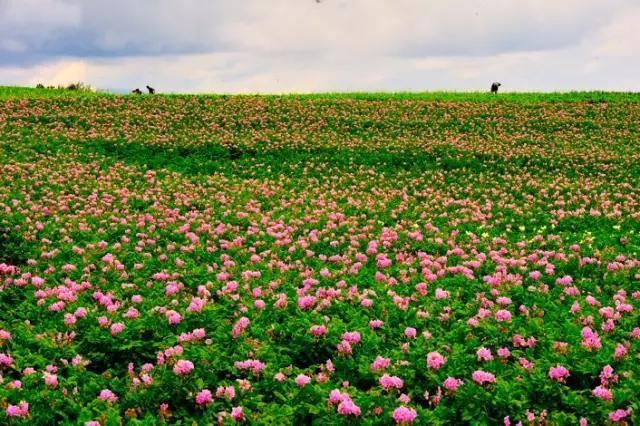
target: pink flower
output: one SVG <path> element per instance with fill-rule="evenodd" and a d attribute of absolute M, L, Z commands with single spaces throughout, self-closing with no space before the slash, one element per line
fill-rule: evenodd
<path fill-rule="evenodd" d="M 347 332 L 343 333 L 342 338 L 345 341 L 356 344 L 360 342 L 361 340 L 361 336 L 359 332 L 355 331 L 356 332 Z"/>
<path fill-rule="evenodd" d="M 234 339 L 240 336 L 249 325 L 250 324 L 250 320 L 246 317 L 241 317 L 232 328 L 232 335 Z"/>
<path fill-rule="evenodd" d="M 205 406 L 213 402 L 213 397 L 211 392 L 207 389 L 203 389 L 202 391 L 198 392 L 195 398 L 196 404 L 200 406 Z"/>
<path fill-rule="evenodd" d="M 615 349 L 614 353 L 614 357 L 617 361 L 618 360 L 626 356 L 627 354 L 627 349 L 624 345 L 620 344 L 618 344 Z"/>
<path fill-rule="evenodd" d="M 406 424 L 413 423 L 417 416 L 416 410 L 412 408 L 402 407 L 398 407 L 393 411 L 392 416 L 396 424 Z"/>
<path fill-rule="evenodd" d="M 115 403 L 118 399 L 118 398 L 111 390 L 107 389 L 102 389 L 104 390 L 101 390 L 98 396 L 98 399 L 103 401 Z"/>
<path fill-rule="evenodd" d="M 342 400 L 339 404 L 337 408 L 338 413 L 342 415 L 348 415 L 359 416 L 361 413 L 361 409 L 350 399 L 348 395 L 343 394 Z"/>
<path fill-rule="evenodd" d="M 340 354 L 344 356 L 348 356 L 352 355 L 353 352 L 351 344 L 347 341 L 343 340 L 337 345 L 337 349 Z"/>
<path fill-rule="evenodd" d="M 317 299 L 315 296 L 303 296 L 298 299 L 298 306 L 303 310 L 311 308 L 315 303 Z"/>
<path fill-rule="evenodd" d="M 4 353 L 0 353 L 0 367 L 9 367 L 11 366 L 13 362 L 13 358 L 9 355 Z"/>
<path fill-rule="evenodd" d="M 524 368 L 524 369 L 529 370 L 534 368 L 534 364 L 523 357 L 520 357 L 518 360 L 520 365 Z"/>
<path fill-rule="evenodd" d="M 598 350 L 602 347 L 600 339 L 597 332 L 593 331 L 590 327 L 584 327 L 581 332 L 583 340 L 582 341 L 582 346 L 589 350 L 593 349 Z"/>
<path fill-rule="evenodd" d="M 492 374 L 482 370 L 477 370 L 472 373 L 472 378 L 478 385 L 482 385 L 486 383 L 494 383 L 495 381 L 495 376 Z"/>
<path fill-rule="evenodd" d="M 322 325 L 313 325 L 315 326 L 311 326 L 310 331 L 314 336 L 321 336 L 326 334 L 327 333 L 327 329 L 326 326 Z"/>
<path fill-rule="evenodd" d="M 49 311 L 54 312 L 58 312 L 62 310 L 65 306 L 65 304 L 63 301 L 59 301 L 59 302 L 54 303 L 48 307 Z"/>
<path fill-rule="evenodd" d="M 465 383 L 461 380 L 453 377 L 448 377 L 443 383 L 443 387 L 448 390 L 452 392 L 455 392 L 459 386 L 463 385 Z"/>
<path fill-rule="evenodd" d="M 304 387 L 305 386 L 311 382 L 311 378 L 308 376 L 303 374 L 299 374 L 295 379 L 295 383 L 300 387 Z"/>
<path fill-rule="evenodd" d="M 194 364 L 190 361 L 181 359 L 177 361 L 173 368 L 173 372 L 178 376 L 184 376 L 190 373 L 194 368 Z"/>
<path fill-rule="evenodd" d="M 125 325 L 122 323 L 113 323 L 110 328 L 111 334 L 112 336 L 116 336 L 120 333 L 125 329 Z"/>
<path fill-rule="evenodd" d="M 399 377 L 393 376 L 389 376 L 388 374 L 384 374 L 379 380 L 380 385 L 384 390 L 397 389 L 401 389 L 403 386 L 403 381 Z"/>
<path fill-rule="evenodd" d="M 495 317 L 496 321 L 501 322 L 507 322 L 511 321 L 511 313 L 507 310 L 498 310 L 495 315 Z"/>
<path fill-rule="evenodd" d="M 384 358 L 380 356 L 377 356 L 373 363 L 371 364 L 370 368 L 375 371 L 378 371 L 383 370 L 389 367 L 390 363 L 390 359 L 388 358 Z"/>
<path fill-rule="evenodd" d="M 573 281 L 573 278 L 570 276 L 563 276 L 563 277 L 556 279 L 556 284 L 564 286 L 570 285 Z"/>
<path fill-rule="evenodd" d="M 75 324 L 77 319 L 75 318 L 77 317 L 70 313 L 65 313 L 64 316 L 64 324 L 68 326 L 71 326 Z"/>
<path fill-rule="evenodd" d="M 593 395 L 603 400 L 604 401 L 611 401 L 613 396 L 612 392 L 608 389 L 602 386 L 597 386 L 592 392 Z"/>
<path fill-rule="evenodd" d="M 504 347 L 497 349 L 497 353 L 500 358 L 505 359 L 509 358 L 510 354 L 510 352 L 508 348 Z"/>
<path fill-rule="evenodd" d="M 9 404 L 5 411 L 7 417 L 24 417 L 28 415 L 29 409 L 29 405 L 26 401 L 21 401 L 17 406 Z"/>
<path fill-rule="evenodd" d="M 407 327 L 404 332 L 405 336 L 411 339 L 413 339 L 415 338 L 417 334 L 417 330 L 415 328 L 411 327 Z"/>
<path fill-rule="evenodd" d="M 153 378 L 147 374 L 143 374 L 140 378 L 144 384 L 146 386 L 150 386 L 153 382 Z"/>
<path fill-rule="evenodd" d="M 258 360 L 248 359 L 244 361 L 236 361 L 234 364 L 235 367 L 241 370 L 246 370 L 251 369 L 254 375 L 257 375 L 267 366 L 262 362 Z"/>
<path fill-rule="evenodd" d="M 599 375 L 601 382 L 602 386 L 607 386 L 611 384 L 612 383 L 616 383 L 618 379 L 618 375 L 614 374 L 614 369 L 609 365 L 605 365 Z"/>
<path fill-rule="evenodd" d="M 44 372 L 43 375 L 44 381 L 46 385 L 50 387 L 55 388 L 58 386 L 58 380 L 57 375 L 48 373 L 49 372 Z"/>
<path fill-rule="evenodd" d="M 446 360 L 446 358 L 442 356 L 439 352 L 431 352 L 427 354 L 427 364 L 429 368 L 436 370 L 440 368 L 445 364 Z"/>
<path fill-rule="evenodd" d="M 620 422 L 626 418 L 630 413 L 630 409 L 628 410 L 627 410 L 618 409 L 608 414 L 609 419 L 615 422 Z"/>
<path fill-rule="evenodd" d="M 379 255 L 379 256 L 376 261 L 377 268 L 382 268 L 380 269 L 386 268 L 392 265 L 392 261 L 384 255 Z"/>
<path fill-rule="evenodd" d="M 558 366 L 552 367 L 549 370 L 549 377 L 552 379 L 561 383 L 564 383 L 565 379 L 570 375 L 568 370 L 564 367 L 560 365 L 556 365 Z"/>
<path fill-rule="evenodd" d="M 450 295 L 448 291 L 438 288 L 435 291 L 435 296 L 436 300 L 446 299 L 450 297 Z"/>
<path fill-rule="evenodd" d="M 109 322 L 108 318 L 104 316 L 99 316 L 97 320 L 100 326 L 101 327 L 105 327 L 107 326 Z"/>
<path fill-rule="evenodd" d="M 243 408 L 239 406 L 237 407 L 233 407 L 231 413 L 231 415 L 234 421 L 238 422 L 244 420 L 244 417 Z"/>
<path fill-rule="evenodd" d="M 482 347 L 477 352 L 477 359 L 480 361 L 490 361 L 494 359 L 490 349 Z"/>
<path fill-rule="evenodd" d="M 87 309 L 83 307 L 78 307 L 80 308 L 77 308 L 73 315 L 78 318 L 84 318 L 87 314 Z"/>
<path fill-rule="evenodd" d="M 362 302 L 360 302 L 363 307 L 367 307 L 368 308 L 372 306 L 374 302 L 372 299 L 365 298 L 360 301 Z"/>
<path fill-rule="evenodd" d="M 205 299 L 198 297 L 192 297 L 192 298 L 188 307 L 187 308 L 187 312 L 194 313 L 194 312 L 198 313 L 202 311 L 202 310 L 206 304 L 206 299 Z"/>
<path fill-rule="evenodd" d="M 377 320 L 371 320 L 369 323 L 369 327 L 374 330 L 377 329 L 381 328 L 384 324 L 384 322 L 380 320 L 376 319 Z"/>
<path fill-rule="evenodd" d="M 169 324 L 172 325 L 178 324 L 182 321 L 182 317 L 179 313 L 172 310 L 168 310 L 165 314 Z"/>
<path fill-rule="evenodd" d="M 235 388 L 232 386 L 223 387 L 225 386 L 219 386 L 216 391 L 216 396 L 219 397 L 223 397 L 223 396 L 230 400 L 234 399 L 236 394 L 235 392 Z"/>
<path fill-rule="evenodd" d="M 331 404 L 336 404 L 343 400 L 344 396 L 349 397 L 345 394 L 341 393 L 338 389 L 334 389 L 330 392 L 329 396 L 328 401 Z"/>
<path fill-rule="evenodd" d="M 140 315 L 138 310 L 132 307 L 130 307 L 125 314 L 123 314 L 124 317 L 128 319 L 132 319 L 140 317 L 138 316 Z"/>

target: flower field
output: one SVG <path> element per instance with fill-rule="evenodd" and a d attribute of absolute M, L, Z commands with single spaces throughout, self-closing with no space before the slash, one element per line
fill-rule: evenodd
<path fill-rule="evenodd" d="M 0 88 L 0 424 L 348 424 L 426 424 L 583 425 L 640 424 L 640 95 L 604 94 L 531 95 L 446 95 L 179 96 L 49 95 Z"/>

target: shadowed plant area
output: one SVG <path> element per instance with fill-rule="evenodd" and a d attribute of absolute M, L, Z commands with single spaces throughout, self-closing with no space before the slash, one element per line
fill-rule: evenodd
<path fill-rule="evenodd" d="M 17 424 L 233 424 L 517 424 L 638 424 L 640 326 L 640 98 L 638 94 L 588 92 L 543 94 L 419 93 L 371 93 L 264 96 L 196 95 L 124 95 L 0 87 L 0 423 Z"/>

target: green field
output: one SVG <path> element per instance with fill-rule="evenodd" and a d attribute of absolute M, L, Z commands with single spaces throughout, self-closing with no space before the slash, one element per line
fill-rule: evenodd
<path fill-rule="evenodd" d="M 174 423 L 321 424 L 503 424 L 507 415 L 512 424 L 640 423 L 640 367 L 640 94 L 597 92 L 553 93 L 335 93 L 299 95 L 126 95 L 0 86 L 0 424 L 76 424 L 95 421 L 101 425 Z"/>

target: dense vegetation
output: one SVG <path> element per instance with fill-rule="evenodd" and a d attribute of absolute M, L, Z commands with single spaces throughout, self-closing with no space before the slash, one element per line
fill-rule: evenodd
<path fill-rule="evenodd" d="M 640 95 L 603 93 L 537 94 L 337 94 L 286 96 L 122 96 L 52 90 L 0 89 L 0 423 L 139 424 L 171 423 L 330 424 L 453 424 L 592 424 L 640 422 L 640 354 Z"/>

